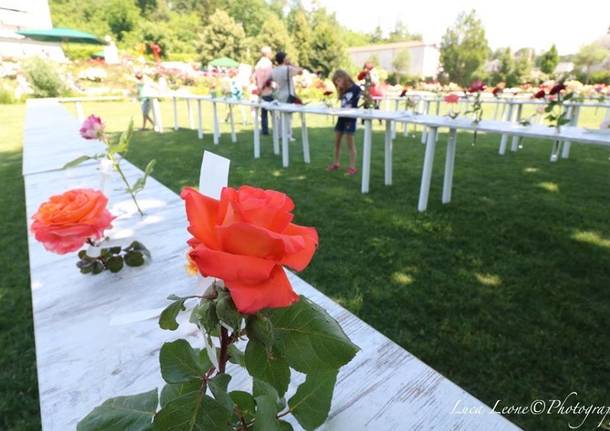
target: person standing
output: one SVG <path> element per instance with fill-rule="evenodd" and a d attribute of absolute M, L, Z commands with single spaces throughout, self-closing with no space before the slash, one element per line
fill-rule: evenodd
<path fill-rule="evenodd" d="M 259 100 L 269 102 L 273 100 L 273 90 L 271 85 L 273 65 L 271 60 L 272 56 L 272 49 L 268 46 L 264 46 L 261 50 L 261 57 L 256 64 L 254 70 L 254 74 Z M 268 112 L 264 107 L 261 111 L 261 127 L 263 135 L 269 135 L 268 120 Z"/>
<path fill-rule="evenodd" d="M 281 51 L 276 54 L 275 58 L 277 65 L 272 72 L 272 78 L 277 87 L 276 90 L 276 97 L 279 102 L 286 103 L 295 103 L 296 95 L 294 88 L 293 80 L 294 76 L 299 75 L 303 73 L 303 69 L 297 66 L 292 65 L 286 53 Z M 288 135 L 290 140 L 293 141 L 291 125 L 291 114 L 288 115 Z"/>
<path fill-rule="evenodd" d="M 135 75 L 137 81 L 136 85 L 137 95 L 138 100 L 140 104 L 142 115 L 142 130 L 145 130 L 147 121 L 149 121 L 152 127 L 155 128 L 155 123 L 150 116 L 152 105 L 152 101 L 151 97 L 152 91 L 152 86 L 149 79 L 141 72 L 137 72 Z"/>

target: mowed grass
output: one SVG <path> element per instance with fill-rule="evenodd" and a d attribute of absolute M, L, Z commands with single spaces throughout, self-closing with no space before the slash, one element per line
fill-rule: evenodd
<path fill-rule="evenodd" d="M 206 149 L 232 159 L 230 185 L 247 184 L 284 191 L 296 201 L 296 222 L 317 227 L 321 240 L 319 251 L 302 277 L 422 360 L 489 405 L 524 406 L 537 399 L 563 399 L 574 390 L 581 404 L 610 405 L 608 386 L 610 376 L 608 327 L 610 322 L 610 149 L 573 144 L 571 159 L 549 164 L 550 141 L 524 140 L 521 151 L 501 157 L 497 154 L 499 136 L 481 134 L 475 147 L 470 134 L 459 135 L 452 204 L 444 206 L 440 203 L 446 134 L 441 134 L 437 150 L 428 212 L 421 214 L 416 211 L 424 148 L 418 136 L 399 134 L 394 146 L 394 186 L 383 186 L 383 128 L 376 124 L 372 160 L 371 193 L 360 194 L 360 177 L 345 177 L 342 172 L 328 173 L 324 170 L 331 158 L 333 133 L 331 120 L 309 116 L 312 164 L 304 165 L 299 140 L 291 145 L 291 167 L 283 170 L 280 158 L 272 154 L 271 138 L 262 138 L 262 158 L 254 161 L 251 130 L 238 124 L 238 143 L 232 143 L 225 123 L 220 146 L 212 145 L 209 106 L 204 103 L 205 139 L 199 140 L 194 130 L 168 130 L 174 124 L 169 102 L 162 105 L 166 133 L 137 132 L 126 158 L 142 168 L 152 157 L 159 161 L 153 175 L 174 190 L 197 183 L 202 150 Z M 19 253 L 27 263 L 22 184 L 14 168 L 8 193 L 19 201 L 7 218 L 21 234 L 8 243 L 13 252 L 2 260 L 2 275 L 9 271 L 17 287 L 3 291 L 2 306 L 11 298 L 10 316 L 11 328 L 20 338 L 14 352 L 32 346 L 27 265 L 17 270 L 14 253 Z M 28 429 L 21 406 L 6 403 L 14 379 L 24 388 L 24 397 L 35 408 L 35 376 L 32 354 L 16 363 L 9 354 L 0 353 L 2 364 L 2 404 L 8 415 L 7 429 Z M 139 115 L 136 103 L 85 104 L 85 112 L 101 114 L 112 132 L 124 129 L 132 116 L 139 127 Z M 511 415 L 510 419 L 527 430 L 563 430 L 577 418 L 558 414 L 544 415 Z M 583 111 L 583 124 L 592 127 L 601 121 L 602 112 Z M 184 104 L 180 104 L 179 124 L 184 127 L 189 124 Z M 587 419 L 588 428 L 595 428 L 600 417 Z M 355 139 L 361 152 L 362 133 L 360 129 Z M 300 138 L 299 122 L 295 118 L 295 137 Z M 17 140 L 19 131 L 10 132 Z"/>

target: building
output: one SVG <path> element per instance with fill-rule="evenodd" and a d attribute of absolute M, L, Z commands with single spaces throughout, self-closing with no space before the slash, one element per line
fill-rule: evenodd
<path fill-rule="evenodd" d="M 412 76 L 427 77 L 436 77 L 439 71 L 439 62 L 440 52 L 438 47 L 433 44 L 427 44 L 421 41 L 407 41 L 391 43 L 371 45 L 358 47 L 348 48 L 347 52 L 352 63 L 356 66 L 360 66 L 374 58 L 381 68 L 391 72 L 398 72 L 405 73 Z M 401 63 L 400 56 L 408 59 L 408 67 L 404 70 L 397 71 L 395 66 Z"/>
<path fill-rule="evenodd" d="M 31 40 L 18 35 L 15 31 L 30 29 L 51 29 L 52 25 L 48 0 L 0 0 L 0 58 L 23 58 L 33 56 L 39 56 L 58 61 L 66 61 L 60 43 L 52 42 L 43 42 Z"/>

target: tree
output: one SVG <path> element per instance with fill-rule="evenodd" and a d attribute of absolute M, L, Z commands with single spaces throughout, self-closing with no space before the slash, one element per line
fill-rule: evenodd
<path fill-rule="evenodd" d="M 516 52 L 516 60 L 515 60 L 512 72 L 507 80 L 507 86 L 512 87 L 527 81 L 531 73 L 532 63 L 531 59 L 532 59 L 531 51 L 528 50 L 524 51 L 521 50 Z"/>
<path fill-rule="evenodd" d="M 114 0 L 105 5 L 104 9 L 106 14 L 108 25 L 118 41 L 122 41 L 124 37 L 125 33 L 129 32 L 135 28 L 139 18 L 140 9 L 138 7 L 132 0 L 128 1 L 120 0 Z"/>
<path fill-rule="evenodd" d="M 548 51 L 542 54 L 540 61 L 540 70 L 544 73 L 549 74 L 553 74 L 555 69 L 559 62 L 559 57 L 558 52 L 555 45 L 553 44 Z"/>
<path fill-rule="evenodd" d="M 298 53 L 293 44 L 287 29 L 282 20 L 275 14 L 269 14 L 266 21 L 259 34 L 256 36 L 255 41 L 259 49 L 264 46 L 270 46 L 274 52 L 282 51 L 286 52 L 289 58 L 294 62 L 298 62 Z"/>
<path fill-rule="evenodd" d="M 328 15 L 325 10 L 322 9 L 315 11 L 314 16 L 313 27 L 315 31 L 312 38 L 311 47 L 311 51 L 316 54 L 310 60 L 310 64 L 313 70 L 322 72 L 323 76 L 328 76 L 335 70 L 346 63 L 346 49 L 337 31 L 339 25 L 333 16 Z"/>
<path fill-rule="evenodd" d="M 492 84 L 496 85 L 501 82 L 507 82 L 513 71 L 514 67 L 514 59 L 510 48 L 504 48 L 497 51 L 495 55 L 498 65 L 496 69 L 492 72 L 491 77 Z"/>
<path fill-rule="evenodd" d="M 408 49 L 403 49 L 396 54 L 392 62 L 392 66 L 394 70 L 394 72 L 400 75 L 404 74 L 408 74 L 410 62 L 410 53 Z"/>
<path fill-rule="evenodd" d="M 210 17 L 208 25 L 203 30 L 200 37 L 199 42 L 200 61 L 205 65 L 215 58 L 221 57 L 225 56 L 240 61 L 245 51 L 244 46 L 245 33 L 242 26 L 234 21 L 225 11 L 218 9 Z"/>
<path fill-rule="evenodd" d="M 449 76 L 451 80 L 465 87 L 471 81 L 475 74 L 484 64 L 489 55 L 489 49 L 483 26 L 480 20 L 476 16 L 476 12 L 473 10 L 467 13 L 461 12 L 452 28 L 448 28 L 442 39 L 440 50 L 440 60 L 444 70 Z"/>
<path fill-rule="evenodd" d="M 407 26 L 400 19 L 396 21 L 394 29 L 389 34 L 385 41 L 390 42 L 395 42 L 415 40 L 422 40 L 421 34 L 413 34 L 409 33 Z"/>
<path fill-rule="evenodd" d="M 591 72 L 591 68 L 596 65 L 601 64 L 608 56 L 609 52 L 603 47 L 596 43 L 586 45 L 582 46 L 575 58 L 575 64 L 580 67 L 585 69 L 586 73 L 586 82 L 589 82 Z"/>
<path fill-rule="evenodd" d="M 225 9 L 234 20 L 242 25 L 247 36 L 251 37 L 256 36 L 265 25 L 270 12 L 264 0 L 235 0 L 228 2 L 226 9 Z"/>
<path fill-rule="evenodd" d="M 298 61 L 300 66 L 311 68 L 310 60 L 313 55 L 311 51 L 311 43 L 312 33 L 310 24 L 306 12 L 302 7 L 291 11 L 288 18 L 290 32 L 294 46 L 298 47 Z"/>
<path fill-rule="evenodd" d="M 374 30 L 372 34 L 370 36 L 370 41 L 373 43 L 378 43 L 383 41 L 384 40 L 383 31 L 380 25 L 377 25 Z"/>

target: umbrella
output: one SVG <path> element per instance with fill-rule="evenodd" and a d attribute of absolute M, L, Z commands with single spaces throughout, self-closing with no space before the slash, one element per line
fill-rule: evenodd
<path fill-rule="evenodd" d="M 76 30 L 63 28 L 54 28 L 52 29 L 34 29 L 18 31 L 16 33 L 34 40 L 50 42 L 67 42 L 91 44 L 104 45 L 107 43 L 92 34 Z"/>
<path fill-rule="evenodd" d="M 212 60 L 209 64 L 209 66 L 224 67 L 231 68 L 235 68 L 239 66 L 239 62 L 227 57 L 222 57 Z"/>

